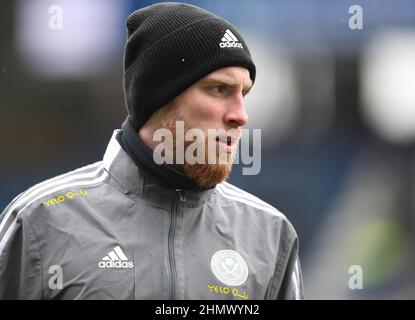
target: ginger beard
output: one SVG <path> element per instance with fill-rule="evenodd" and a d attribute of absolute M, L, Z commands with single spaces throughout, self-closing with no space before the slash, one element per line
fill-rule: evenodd
<path fill-rule="evenodd" d="M 230 175 L 234 158 L 236 154 L 236 147 L 232 153 L 226 152 L 220 148 L 216 141 L 216 136 L 210 136 L 204 131 L 204 146 L 198 146 L 205 149 L 205 158 L 203 163 L 197 163 L 191 164 L 187 162 L 186 157 L 184 157 L 184 164 L 175 164 L 178 166 L 189 176 L 194 179 L 199 186 L 205 188 L 211 187 L 226 180 Z M 184 135 L 189 130 L 193 128 L 197 128 L 197 126 L 193 126 L 191 121 L 178 116 L 176 112 L 173 111 L 171 116 L 168 117 L 165 126 L 165 128 L 171 131 L 173 136 L 173 155 L 174 163 L 176 163 L 176 146 L 177 138 L 184 142 L 184 153 L 186 154 L 186 149 L 197 140 L 196 136 L 193 141 L 185 141 L 182 133 L 178 133 L 176 129 L 176 121 L 184 121 Z M 209 138 L 211 145 L 215 146 L 216 153 L 214 157 L 214 163 L 209 163 L 208 152 L 209 154 Z M 238 134 L 232 137 L 232 141 L 236 145 L 240 138 L 241 131 L 240 128 L 236 130 Z"/>

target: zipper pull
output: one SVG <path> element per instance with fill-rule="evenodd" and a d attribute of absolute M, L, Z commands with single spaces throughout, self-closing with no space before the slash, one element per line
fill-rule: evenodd
<path fill-rule="evenodd" d="M 183 190 L 181 189 L 176 189 L 176 190 L 178 193 L 181 201 L 183 202 L 185 201 L 185 197 L 183 193 Z"/>

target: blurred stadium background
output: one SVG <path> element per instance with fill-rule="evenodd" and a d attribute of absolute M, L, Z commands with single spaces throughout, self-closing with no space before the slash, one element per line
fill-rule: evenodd
<path fill-rule="evenodd" d="M 250 47 L 258 68 L 257 82 L 247 100 L 250 128 L 262 128 L 262 166 L 260 174 L 253 176 L 242 176 L 241 166 L 235 166 L 231 181 L 275 206 L 289 217 L 299 233 L 302 263 L 307 299 L 415 299 L 415 153 L 415 2 L 410 0 L 335 1 L 281 0 L 201 0 L 186 2 L 201 6 L 229 20 L 240 29 Z M 122 90 L 122 56 L 126 32 L 124 22 L 129 13 L 157 1 L 77 0 L 18 0 L 0 1 L 0 211 L 18 194 L 35 183 L 85 164 L 100 160 L 113 130 L 119 127 L 126 115 Z M 359 4 L 363 11 L 363 30 L 349 29 L 349 7 Z M 361 266 L 363 271 L 363 290 L 351 290 L 348 285 L 350 277 L 349 268 L 354 265 Z M 63 8 L 62 29 L 49 28 L 53 4 Z"/>

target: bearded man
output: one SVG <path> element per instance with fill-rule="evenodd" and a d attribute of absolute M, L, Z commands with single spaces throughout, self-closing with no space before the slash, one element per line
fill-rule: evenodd
<path fill-rule="evenodd" d="M 124 59 L 124 92 L 128 116 L 120 130 L 115 131 L 102 161 L 51 179 L 32 187 L 15 198 L 0 216 L 0 299 L 11 299 L 296 299 L 303 299 L 302 277 L 298 255 L 298 237 L 291 223 L 276 209 L 252 195 L 226 182 L 231 169 L 242 127 L 248 122 L 243 98 L 251 89 L 255 80 L 256 70 L 246 43 L 232 24 L 200 8 L 186 4 L 164 3 L 150 6 L 134 12 L 127 19 L 128 34 Z M 167 136 L 161 139 L 160 130 L 171 132 L 173 144 L 167 143 Z M 171 161 L 156 162 L 155 153 Z"/>

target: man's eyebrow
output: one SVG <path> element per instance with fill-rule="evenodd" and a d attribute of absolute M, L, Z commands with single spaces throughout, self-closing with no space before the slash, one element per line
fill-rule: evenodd
<path fill-rule="evenodd" d="M 228 78 L 210 77 L 206 77 L 205 80 L 207 82 L 211 82 L 218 83 L 232 87 L 236 87 L 240 84 L 236 79 Z M 244 84 L 244 89 L 248 91 L 253 87 L 252 80 L 250 83 L 245 86 Z"/>

